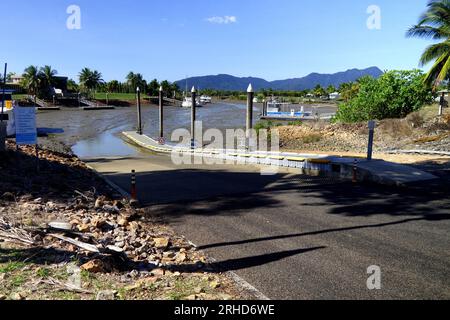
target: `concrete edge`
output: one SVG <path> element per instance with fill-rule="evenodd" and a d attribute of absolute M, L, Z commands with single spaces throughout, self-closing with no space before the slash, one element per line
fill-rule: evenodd
<path fill-rule="evenodd" d="M 224 158 L 231 157 L 238 161 L 242 161 L 242 164 L 246 164 L 267 165 L 271 166 L 276 165 L 289 168 L 300 169 L 302 174 L 314 176 L 329 176 L 335 178 L 337 177 L 346 180 L 353 180 L 353 172 L 354 164 L 351 162 L 344 162 L 337 160 L 339 158 L 328 156 L 322 156 L 311 154 L 310 158 L 301 156 L 287 155 L 280 156 L 275 154 L 243 154 L 236 150 L 235 152 L 230 152 L 222 155 Z M 368 170 L 357 166 L 357 172 L 356 177 L 358 182 L 371 182 L 389 186 L 406 187 L 412 182 L 405 182 L 397 181 L 379 176 Z M 174 150 L 153 145 L 142 142 L 130 135 L 128 131 L 121 134 L 127 139 L 136 145 L 154 152 L 163 153 L 170 153 Z M 199 150 L 181 149 L 175 151 L 205 157 L 218 156 L 220 152 L 216 150 Z M 361 157 L 348 157 L 348 159 L 365 159 Z M 148 140 L 156 142 L 152 138 L 145 136 Z M 420 179 L 417 181 L 427 181 L 427 179 Z M 428 179 L 429 180 L 439 179 L 437 177 Z"/>
<path fill-rule="evenodd" d="M 106 183 L 123 197 L 126 198 L 130 199 L 131 198 L 131 194 L 127 192 L 120 187 L 109 179 L 108 178 L 101 174 L 95 169 L 94 168 L 83 161 L 87 167 L 89 169 L 93 172 L 101 179 L 106 182 Z"/>

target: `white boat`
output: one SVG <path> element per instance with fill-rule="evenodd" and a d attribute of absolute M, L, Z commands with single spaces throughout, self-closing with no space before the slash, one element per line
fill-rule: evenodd
<path fill-rule="evenodd" d="M 185 97 L 182 103 L 182 107 L 185 108 L 191 108 L 192 106 L 192 98 L 190 97 Z M 202 104 L 199 98 L 197 98 L 196 101 L 196 107 L 202 107 Z"/>
<path fill-rule="evenodd" d="M 202 95 L 200 98 L 200 103 L 203 104 L 208 104 L 212 103 L 212 98 L 210 96 Z"/>

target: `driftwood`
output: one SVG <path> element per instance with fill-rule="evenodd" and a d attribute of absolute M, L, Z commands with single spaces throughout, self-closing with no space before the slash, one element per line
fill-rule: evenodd
<path fill-rule="evenodd" d="M 58 280 L 53 278 L 50 278 L 46 280 L 41 280 L 37 283 L 42 283 L 54 286 L 58 286 L 57 290 L 62 291 L 68 291 L 85 294 L 91 294 L 94 292 L 80 288 L 69 283 L 64 283 Z"/>
<path fill-rule="evenodd" d="M 24 229 L 17 228 L 8 223 L 2 218 L 0 216 L 0 238 L 2 238 L 8 241 L 13 241 L 22 243 L 28 245 L 34 245 L 35 243 L 32 238 L 30 234 L 23 230 Z"/>
<path fill-rule="evenodd" d="M 90 244 L 75 240 L 74 239 L 63 236 L 56 234 L 48 234 L 48 236 L 67 242 L 76 246 L 87 251 L 94 253 L 100 253 L 100 250 L 95 246 Z"/>

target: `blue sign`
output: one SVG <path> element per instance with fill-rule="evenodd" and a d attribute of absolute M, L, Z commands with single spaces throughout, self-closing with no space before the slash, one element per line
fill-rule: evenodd
<path fill-rule="evenodd" d="M 37 143 L 36 115 L 35 107 L 15 107 L 14 110 L 15 119 L 16 137 L 16 145 L 36 145 Z"/>

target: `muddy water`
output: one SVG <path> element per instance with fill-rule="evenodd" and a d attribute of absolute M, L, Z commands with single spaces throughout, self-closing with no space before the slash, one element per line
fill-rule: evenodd
<path fill-rule="evenodd" d="M 64 109 L 60 111 L 44 112 L 38 113 L 38 127 L 62 128 L 64 133 L 53 138 L 72 146 L 73 152 L 82 158 L 125 156 L 134 155 L 140 151 L 122 141 L 119 136 L 122 131 L 134 130 L 137 122 L 137 115 L 135 106 L 130 108 L 118 108 L 114 110 L 84 111 L 76 109 Z M 246 108 L 245 104 L 211 104 L 202 108 L 198 108 L 197 115 L 197 120 L 202 121 L 204 130 L 212 128 L 216 128 L 221 130 L 241 128 L 245 127 Z M 180 128 L 190 129 L 190 116 L 191 110 L 166 106 L 164 116 L 165 136 L 170 137 L 173 131 Z M 159 112 L 157 106 L 142 106 L 142 116 L 144 128 L 144 133 L 155 138 L 159 132 Z M 261 112 L 260 108 L 256 107 L 254 121 L 258 122 Z"/>

